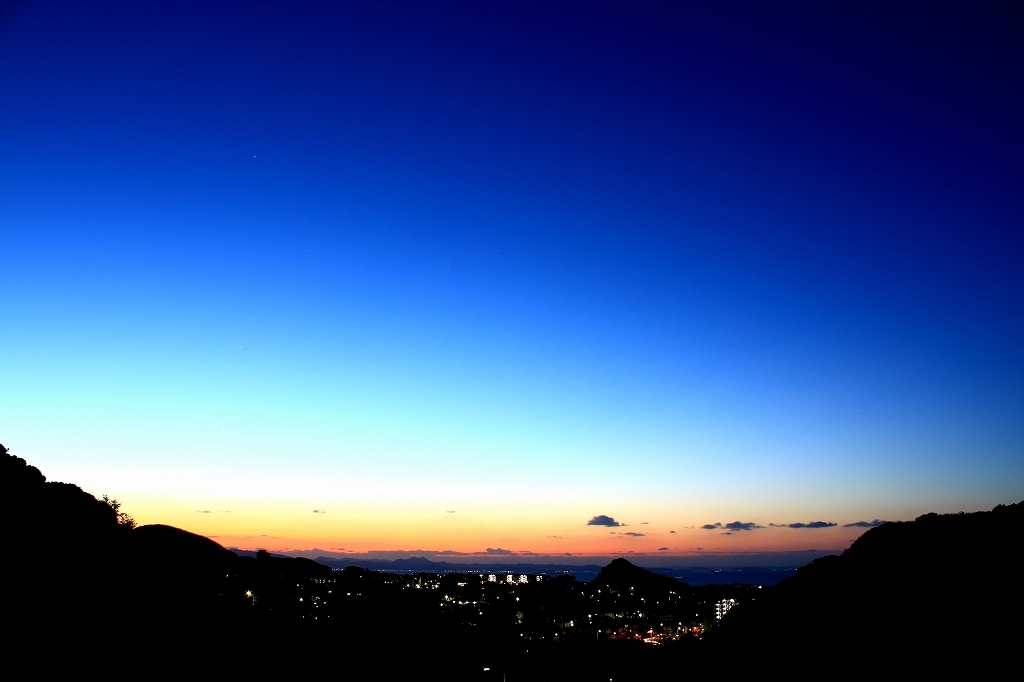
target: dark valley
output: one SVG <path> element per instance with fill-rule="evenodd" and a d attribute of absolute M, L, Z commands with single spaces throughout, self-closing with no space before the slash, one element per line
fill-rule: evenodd
<path fill-rule="evenodd" d="M 3 519 L 6 542 L 5 617 L 12 624 L 10 655 L 62 667 L 99 665 L 138 670 L 200 666 L 207 671 L 243 668 L 258 673 L 338 671 L 356 678 L 399 679 L 677 679 L 721 670 L 804 669 L 848 659 L 847 667 L 920 669 L 952 664 L 986 666 L 1008 661 L 1020 636 L 1022 503 L 969 514 L 925 515 L 912 522 L 886 524 L 868 531 L 841 555 L 817 559 L 773 587 L 743 584 L 693 586 L 617 558 L 586 583 L 570 575 L 499 572 L 387 572 L 270 555 L 241 556 L 206 538 L 164 525 L 137 526 L 113 501 L 97 499 L 72 484 L 48 482 L 38 469 L 2 450 Z"/>

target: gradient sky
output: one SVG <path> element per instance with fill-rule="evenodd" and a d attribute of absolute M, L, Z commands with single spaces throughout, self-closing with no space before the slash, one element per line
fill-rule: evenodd
<path fill-rule="evenodd" d="M 1024 499 L 1024 20 L 1011 3 L 754 3 L 188 3 L 33 2 L 0 4 L 0 441 L 49 475 L 119 499 L 141 523 L 166 522 L 242 547 L 603 553 L 791 550 L 845 547 L 861 530 L 844 524 L 988 507 Z M 764 527 L 750 530 L 703 529 L 736 521 Z M 816 520 L 837 524 L 824 528 L 772 527 Z M 586 525 L 599 514 L 626 526 Z"/>

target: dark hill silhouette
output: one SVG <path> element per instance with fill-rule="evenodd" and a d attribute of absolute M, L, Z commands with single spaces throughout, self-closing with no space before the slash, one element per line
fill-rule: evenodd
<path fill-rule="evenodd" d="M 261 576 L 265 578 L 273 576 L 281 578 L 332 578 L 335 572 L 329 567 L 307 558 L 297 557 L 275 556 L 264 550 L 259 550 L 255 558 L 241 557 L 241 565 L 239 570 L 244 574 Z"/>
<path fill-rule="evenodd" d="M 917 662 L 999 656 L 999 651 L 1020 638 L 1022 597 L 1020 556 L 1024 555 L 1024 503 L 995 507 L 992 511 L 941 515 L 927 514 L 911 522 L 888 523 L 868 531 L 841 555 L 818 558 L 753 602 L 738 605 L 708 637 L 720 646 L 754 652 L 763 660 L 783 657 L 795 645 L 808 656 L 831 651 L 840 645 L 859 651 L 859 661 L 877 661 L 882 654 L 905 659 L 908 653 Z"/>
<path fill-rule="evenodd" d="M 123 551 L 123 564 L 131 567 L 130 589 L 133 594 L 132 605 L 136 613 L 147 608 L 143 597 L 153 585 L 158 585 L 163 600 L 169 602 L 165 610 L 170 614 L 183 610 L 203 610 L 212 606 L 227 575 L 238 573 L 241 562 L 240 558 L 211 539 L 168 525 L 155 524 L 136 527 L 129 535 Z"/>
<path fill-rule="evenodd" d="M 0 445 L 0 526 L 5 546 L 5 580 L 1 586 L 5 613 L 30 632 L 59 614 L 62 622 L 72 629 L 82 620 L 100 621 L 111 605 L 119 603 L 118 583 L 122 549 L 128 527 L 119 525 L 116 509 L 71 484 L 51 482 L 35 467 L 10 454 L 5 446 Z"/>
<path fill-rule="evenodd" d="M 174 563 L 182 567 L 190 567 L 200 570 L 222 567 L 233 567 L 237 562 L 238 556 L 207 537 L 199 535 L 171 526 L 160 524 L 138 526 L 131 534 L 135 550 L 160 564 Z"/>
<path fill-rule="evenodd" d="M 669 591 L 682 591 L 686 586 L 674 578 L 653 572 L 635 565 L 623 558 L 619 558 L 612 561 L 599 572 L 592 582 L 593 586 L 601 586 L 622 591 L 633 591 L 639 593 L 653 593 Z"/>
<path fill-rule="evenodd" d="M 39 470 L 0 446 L 0 522 L 6 546 L 5 575 L 0 590 L 7 618 L 22 624 L 21 636 L 39 643 L 55 637 L 87 647 L 92 638 L 103 638 L 131 622 L 151 633 L 193 628 L 233 607 L 232 595 L 245 592 L 239 585 L 262 587 L 271 594 L 278 584 L 294 584 L 294 579 L 331 576 L 331 569 L 310 560 L 292 558 L 244 559 L 208 538 L 170 526 L 157 524 L 135 527 L 131 518 L 119 513 L 114 501 L 99 500 L 75 485 L 48 481 Z"/>
<path fill-rule="evenodd" d="M 116 510 L 82 490 L 76 485 L 48 481 L 38 468 L 30 465 L 23 459 L 10 455 L 6 447 L 0 444 L 0 502 L 2 506 L 5 537 L 18 539 L 20 545 L 34 547 L 41 535 L 59 538 L 76 546 L 81 538 L 97 539 L 117 530 L 118 520 Z"/>

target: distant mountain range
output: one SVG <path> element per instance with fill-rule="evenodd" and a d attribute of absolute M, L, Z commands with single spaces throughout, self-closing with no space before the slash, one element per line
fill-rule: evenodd
<path fill-rule="evenodd" d="M 512 562 L 460 563 L 431 560 L 425 557 L 413 557 L 393 560 L 339 559 L 322 556 L 315 560 L 333 568 L 342 568 L 353 566 L 374 570 L 399 571 L 405 572 L 424 571 L 440 572 L 485 573 L 497 572 L 567 574 L 596 574 L 601 569 L 601 565 L 580 565 Z"/>

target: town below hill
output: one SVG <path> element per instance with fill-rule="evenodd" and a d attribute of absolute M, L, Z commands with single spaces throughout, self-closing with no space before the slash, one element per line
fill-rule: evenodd
<path fill-rule="evenodd" d="M 842 659 L 846 668 L 902 667 L 916 671 L 964 663 L 980 669 L 1010 661 L 1022 632 L 1020 563 L 1024 502 L 968 514 L 925 515 L 912 522 L 888 523 L 868 531 L 841 555 L 818 558 L 775 585 L 745 583 L 696 585 L 615 559 L 585 582 L 570 574 L 541 570 L 502 571 L 429 562 L 386 571 L 268 554 L 239 555 L 204 537 L 165 525 L 138 526 L 113 500 L 99 500 L 71 484 L 48 482 L 40 471 L 0 447 L 4 532 L 8 542 L 4 614 L 19 627 L 8 643 L 11 657 L 75 669 L 95 665 L 141 669 L 204 666 L 203 670 L 236 670 L 243 654 L 246 668 L 264 674 L 372 669 L 376 678 L 443 676 L 449 679 L 632 679 L 749 669 L 797 670 Z"/>

